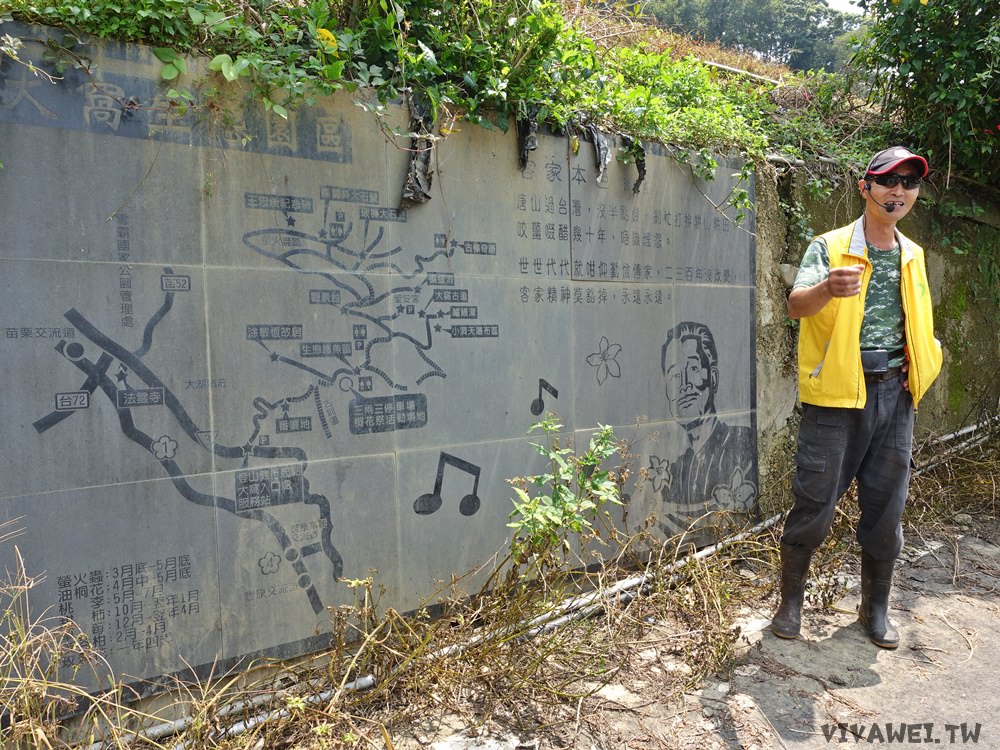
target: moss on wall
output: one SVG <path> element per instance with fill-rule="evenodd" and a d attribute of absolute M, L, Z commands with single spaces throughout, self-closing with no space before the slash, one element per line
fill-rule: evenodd
<path fill-rule="evenodd" d="M 952 413 L 965 413 L 968 408 L 967 400 L 968 388 L 965 361 L 965 341 L 962 333 L 964 316 L 968 313 L 969 302 L 968 283 L 960 276 L 956 282 L 943 290 L 943 298 L 935 309 L 936 325 L 945 351 L 950 354 L 946 380 L 947 399 L 946 404 L 948 411 Z"/>
<path fill-rule="evenodd" d="M 962 319 L 968 310 L 969 304 L 968 286 L 966 280 L 959 280 L 952 288 L 944 290 L 945 296 L 935 310 L 936 317 L 952 323 L 960 323 Z"/>

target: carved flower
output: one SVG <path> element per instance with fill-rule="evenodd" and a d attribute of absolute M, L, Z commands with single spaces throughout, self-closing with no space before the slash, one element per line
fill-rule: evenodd
<path fill-rule="evenodd" d="M 163 460 L 175 458 L 178 442 L 169 436 L 165 435 L 160 437 L 150 445 L 150 450 L 158 460 Z"/>
<path fill-rule="evenodd" d="M 649 473 L 653 486 L 653 490 L 658 493 L 664 488 L 669 486 L 672 482 L 672 472 L 670 462 L 657 456 L 650 455 Z"/>
<path fill-rule="evenodd" d="M 281 557 L 277 554 L 273 552 L 269 552 L 258 560 L 258 565 L 264 575 L 277 573 L 281 562 Z"/>
<path fill-rule="evenodd" d="M 713 490 L 713 501 L 722 509 L 742 512 L 749 511 L 752 507 L 757 495 L 757 489 L 755 484 L 745 478 L 749 468 L 736 467 L 729 481 L 728 485 L 724 484 L 717 485 Z"/>
<path fill-rule="evenodd" d="M 620 344 L 610 343 L 607 337 L 601 337 L 598 351 L 589 355 L 586 360 L 588 364 L 597 369 L 596 377 L 599 386 L 610 376 L 618 379 L 622 373 L 616 359 L 622 348 Z"/>

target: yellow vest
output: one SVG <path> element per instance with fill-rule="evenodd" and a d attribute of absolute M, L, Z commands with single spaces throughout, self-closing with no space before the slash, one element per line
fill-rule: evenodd
<path fill-rule="evenodd" d="M 798 349 L 799 385 L 800 400 L 804 403 L 833 407 L 864 408 L 866 401 L 866 390 L 862 367 L 859 340 L 864 311 L 864 302 L 872 269 L 868 259 L 862 219 L 820 236 L 828 248 L 831 268 L 864 263 L 861 294 L 850 297 L 834 298 L 815 314 L 801 318 Z M 907 354 L 909 387 L 915 407 L 941 370 L 942 360 L 941 344 L 934 336 L 932 302 L 926 272 L 923 249 L 896 231 L 901 254 L 901 291 Z"/>

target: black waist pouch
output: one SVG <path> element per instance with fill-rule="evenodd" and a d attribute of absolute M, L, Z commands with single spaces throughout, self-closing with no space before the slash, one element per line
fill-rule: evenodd
<path fill-rule="evenodd" d="M 878 374 L 888 372 L 888 351 L 883 349 L 876 350 L 861 350 L 861 356 L 862 366 L 864 374 Z"/>

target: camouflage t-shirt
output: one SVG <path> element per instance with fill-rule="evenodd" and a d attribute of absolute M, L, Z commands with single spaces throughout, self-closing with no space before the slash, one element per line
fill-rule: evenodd
<path fill-rule="evenodd" d="M 860 335 L 860 345 L 862 349 L 885 349 L 891 352 L 903 349 L 905 336 L 900 284 L 900 250 L 898 244 L 890 250 L 879 249 L 868 243 L 868 257 L 872 265 L 872 274 L 868 285 L 865 303 L 865 313 Z M 829 254 L 825 243 L 817 239 L 811 242 L 804 255 L 793 288 L 810 287 L 825 280 L 829 274 Z M 900 354 L 889 359 L 889 367 L 902 365 L 905 357 Z"/>

